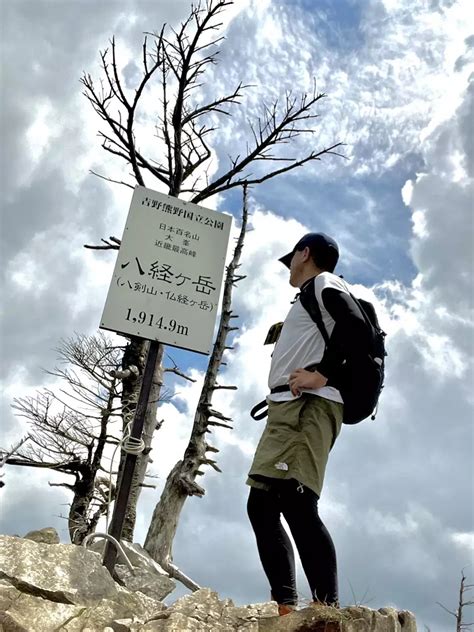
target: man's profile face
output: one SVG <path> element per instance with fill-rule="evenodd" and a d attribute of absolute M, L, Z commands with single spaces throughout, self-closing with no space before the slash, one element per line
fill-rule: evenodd
<path fill-rule="evenodd" d="M 289 282 L 292 287 L 299 287 L 299 281 L 301 274 L 304 262 L 304 250 L 296 250 L 293 255 L 290 265 L 290 277 Z"/>

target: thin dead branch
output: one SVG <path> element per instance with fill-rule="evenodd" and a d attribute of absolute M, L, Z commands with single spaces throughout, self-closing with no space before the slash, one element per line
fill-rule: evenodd
<path fill-rule="evenodd" d="M 470 629 L 473 624 L 472 622 L 467 623 L 464 619 L 465 612 L 465 608 L 474 605 L 474 599 L 467 598 L 467 594 L 474 588 L 474 584 L 465 583 L 467 578 L 464 573 L 464 568 L 461 572 L 461 579 L 459 588 L 457 609 L 455 611 L 449 609 L 440 602 L 436 602 L 442 609 L 455 618 L 456 624 L 456 632 L 464 632 L 469 629 Z"/>

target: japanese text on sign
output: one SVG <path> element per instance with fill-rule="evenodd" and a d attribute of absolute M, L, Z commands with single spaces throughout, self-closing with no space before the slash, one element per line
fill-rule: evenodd
<path fill-rule="evenodd" d="M 202 214 L 168 203 L 164 203 L 156 199 L 145 197 L 142 204 L 163 213 L 170 214 L 188 220 L 196 222 L 202 225 L 221 230 L 224 230 L 224 223 L 222 220 L 206 216 Z"/>
<path fill-rule="evenodd" d="M 100 327 L 130 335 L 134 335 L 209 354 L 217 314 L 232 217 L 152 191 L 143 187 L 137 187 L 134 193 Z"/>

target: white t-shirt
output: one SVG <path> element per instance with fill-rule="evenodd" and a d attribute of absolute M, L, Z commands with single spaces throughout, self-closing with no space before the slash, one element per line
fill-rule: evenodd
<path fill-rule="evenodd" d="M 290 374 L 298 368 L 303 368 L 321 361 L 325 348 L 325 342 L 317 326 L 298 299 L 291 307 L 283 325 L 280 335 L 273 352 L 268 383 L 270 389 L 280 385 L 288 384 Z M 330 337 L 334 326 L 334 321 L 323 305 L 322 298 L 322 291 L 326 288 L 334 288 L 347 294 L 351 293 L 345 282 L 339 277 L 329 272 L 322 272 L 314 279 L 315 293 L 321 311 L 323 322 Z M 326 386 L 319 389 L 303 389 L 303 392 L 311 393 L 330 400 L 343 403 L 340 393 L 336 388 Z M 287 401 L 295 398 L 289 390 L 281 393 L 269 394 L 267 398 L 272 401 Z"/>

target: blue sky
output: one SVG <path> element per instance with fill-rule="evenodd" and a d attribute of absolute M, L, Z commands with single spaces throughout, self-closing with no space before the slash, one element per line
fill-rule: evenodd
<path fill-rule="evenodd" d="M 244 248 L 242 273 L 248 275 L 235 292 L 234 303 L 241 327 L 221 378 L 240 389 L 216 396 L 216 406 L 234 418 L 235 431 L 214 433 L 223 474 L 205 474 L 206 497 L 187 501 L 175 544 L 175 562 L 197 581 L 242 604 L 268 599 L 268 591 L 245 512 L 247 470 L 261 429 L 246 412 L 265 395 L 270 352 L 261 344 L 270 324 L 285 317 L 292 295 L 285 268 L 277 261 L 305 232 L 322 230 L 334 236 L 342 248 L 338 272 L 376 304 L 388 336 L 387 380 L 377 421 L 344 430 L 331 457 L 320 507 L 338 550 L 343 604 L 369 593 L 371 607 L 393 606 L 415 612 L 420 629 L 426 624 L 432 632 L 448 632 L 454 622 L 435 602 L 454 608 L 461 569 L 473 562 L 472 302 L 474 149 L 472 143 L 474 38 L 468 27 L 467 0 L 388 0 L 340 1 L 238 0 L 227 17 L 219 64 L 210 70 L 200 96 L 204 99 L 232 90 L 241 80 L 252 85 L 233 117 L 223 120 L 211 143 L 214 153 L 211 176 L 225 170 L 229 154 L 239 154 L 248 138 L 248 121 L 258 118 L 263 102 L 313 89 L 313 78 L 327 97 L 319 102 L 314 135 L 299 138 L 290 149 L 295 156 L 342 141 L 347 159 L 331 156 L 250 191 L 251 225 Z M 4 307 L 1 315 L 2 447 L 12 444 L 27 428 L 9 409 L 14 398 L 59 385 L 41 369 L 54 367 L 58 341 L 75 333 L 96 334 L 116 255 L 85 250 L 82 245 L 122 233 L 132 192 L 89 175 L 90 168 L 115 177 L 127 175 L 122 165 L 102 152 L 97 134 L 100 123 L 82 96 L 79 78 L 84 70 L 98 75 L 98 53 L 115 33 L 122 67 L 130 81 L 139 70 L 142 33 L 166 22 L 175 25 L 187 14 L 188 2 L 125 0 L 100 4 L 87 0 L 77 3 L 18 0 L 2 4 L 2 218 L 1 243 Z M 166 421 L 155 439 L 153 471 L 159 488 L 143 492 L 135 538 L 142 543 L 165 477 L 186 446 L 206 360 L 202 356 L 169 348 L 168 353 L 198 381 L 192 385 L 167 374 L 166 387 L 177 392 L 157 413 Z M 8 468 L 5 475 L 0 532 L 20 533 L 51 524 L 67 539 L 65 524 L 58 516 L 70 498 L 65 491 L 47 486 L 58 475 Z M 151 156 L 156 149 L 149 128 L 155 107 L 151 97 L 142 110 L 141 143 Z M 236 192 L 206 201 L 204 205 L 239 216 L 241 196 Z M 298 582 L 303 597 L 307 591 L 302 573 Z"/>
<path fill-rule="evenodd" d="M 335 3 L 328 0 L 317 1 L 317 5 L 310 0 L 290 0 L 286 5 L 295 10 L 300 10 L 304 17 L 312 21 L 314 28 L 314 35 L 316 39 L 325 41 L 329 48 L 333 48 L 339 52 L 343 51 L 347 54 L 357 51 L 363 40 L 363 35 L 359 28 L 365 1 L 359 2 L 351 0 L 339 0 Z"/>

